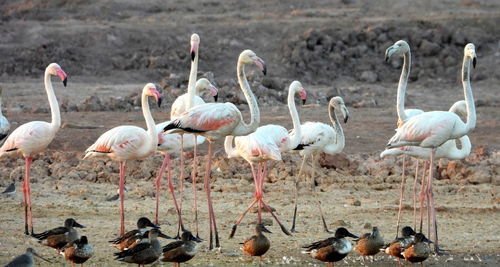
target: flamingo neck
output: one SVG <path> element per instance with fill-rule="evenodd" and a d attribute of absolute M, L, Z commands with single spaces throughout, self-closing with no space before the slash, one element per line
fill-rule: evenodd
<path fill-rule="evenodd" d="M 198 65 L 198 48 L 196 48 L 194 60 L 191 63 L 191 67 L 188 84 L 188 102 L 186 111 L 187 110 L 189 110 L 192 106 L 193 108 L 195 93 L 197 96 L 196 91 L 196 84 Z"/>
<path fill-rule="evenodd" d="M 464 56 L 462 71 L 462 81 L 464 89 L 464 96 L 466 101 L 467 113 L 467 121 L 465 127 L 466 134 L 475 128 L 476 120 L 476 114 L 474 100 L 470 81 L 470 77 L 471 63 L 472 59 Z"/>
<path fill-rule="evenodd" d="M 459 140 L 461 144 L 461 148 L 459 149 L 456 144 L 456 142 L 454 139 L 454 144 L 451 149 L 450 154 L 452 159 L 462 159 L 466 157 L 470 154 L 471 150 L 471 143 L 469 137 L 465 135 L 458 139 Z"/>
<path fill-rule="evenodd" d="M 52 117 L 51 125 L 54 131 L 56 131 L 60 128 L 61 122 L 60 112 L 58 102 L 56 97 L 54 93 L 53 87 L 51 81 L 51 74 L 50 74 L 48 69 L 46 69 L 44 76 L 44 80 L 46 92 L 48 97 L 50 109 L 51 111 L 51 119 Z"/>
<path fill-rule="evenodd" d="M 3 115 L 2 110 L 2 88 L 0 88 L 0 116 L 2 116 Z"/>
<path fill-rule="evenodd" d="M 228 157 L 229 158 L 234 157 L 235 150 L 232 144 L 233 144 L 233 142 L 234 136 L 226 136 L 224 144 L 225 151 Z"/>
<path fill-rule="evenodd" d="M 237 136 L 246 135 L 254 132 L 260 123 L 260 113 L 258 105 L 255 96 L 251 90 L 246 77 L 244 70 L 244 63 L 240 60 L 238 60 L 237 69 L 237 74 L 239 83 L 242 91 L 243 91 L 246 101 L 248 102 L 251 115 L 250 123 L 246 124 L 241 116 L 241 121 L 238 126 L 234 129 L 233 134 Z"/>
<path fill-rule="evenodd" d="M 158 144 L 158 137 L 155 126 L 155 123 L 150 110 L 148 97 L 144 91 L 143 91 L 141 100 L 141 104 L 144 118 L 145 118 L 146 123 L 147 127 L 147 133 L 149 137 L 149 146 L 147 149 L 146 155 L 147 154 L 151 153 L 150 152 L 155 150 Z"/>
<path fill-rule="evenodd" d="M 398 125 L 402 123 L 408 119 L 404 111 L 405 107 L 405 99 L 406 89 L 410 71 L 411 61 L 411 55 L 410 51 L 406 52 L 403 54 L 404 61 L 399 81 L 397 95 L 397 112 L 399 121 Z"/>
<path fill-rule="evenodd" d="M 336 133 L 336 137 L 335 143 L 338 145 L 335 147 L 340 147 L 340 150 L 342 150 L 344 146 L 345 142 L 345 138 L 344 135 L 343 130 L 338 120 L 335 110 L 335 108 L 330 106 L 329 111 L 329 116 L 332 123 L 334 129 Z"/>
<path fill-rule="evenodd" d="M 288 97 L 287 101 L 289 110 L 292 118 L 294 131 L 294 135 L 291 137 L 290 144 L 290 149 L 292 149 L 296 148 L 299 144 L 301 140 L 301 128 L 300 121 L 296 107 L 295 101 L 294 97 L 297 91 L 293 88 L 290 88 L 288 93 Z"/>

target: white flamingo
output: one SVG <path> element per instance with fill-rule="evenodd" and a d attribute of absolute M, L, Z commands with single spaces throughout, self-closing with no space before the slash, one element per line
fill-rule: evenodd
<path fill-rule="evenodd" d="M 266 75 L 266 69 L 264 61 L 257 56 L 252 50 L 245 50 L 240 55 L 238 59 L 237 70 L 238 80 L 241 88 L 249 105 L 251 115 L 250 124 L 245 124 L 241 113 L 235 105 L 231 103 L 208 103 L 193 107 L 178 118 L 174 120 L 163 129 L 168 133 L 177 133 L 181 132 L 194 133 L 205 137 L 208 141 L 208 158 L 205 171 L 204 180 L 204 187 L 207 194 L 207 198 L 209 214 L 210 232 L 210 241 L 209 248 L 213 249 L 213 244 L 212 229 L 215 233 L 216 247 L 220 247 L 214 213 L 210 193 L 210 180 L 211 165 L 213 150 L 213 142 L 228 135 L 240 136 L 249 134 L 257 128 L 260 122 L 260 114 L 257 101 L 249 86 L 244 70 L 244 66 L 248 64 L 256 64 Z"/>
<path fill-rule="evenodd" d="M 435 249 L 436 253 L 441 253 L 438 242 L 437 227 L 434 200 L 432 194 L 433 163 L 436 151 L 439 146 L 452 139 L 457 139 L 469 133 L 475 128 L 476 120 L 476 116 L 474 102 L 470 80 L 470 71 L 471 63 L 475 68 L 476 60 L 476 54 L 474 45 L 470 43 L 464 47 L 464 57 L 462 69 L 462 79 L 464 90 L 464 94 L 467 107 L 467 121 L 465 124 L 456 113 L 445 111 L 436 111 L 426 112 L 408 119 L 403 125 L 396 130 L 396 134 L 389 140 L 387 147 L 391 148 L 405 146 L 418 146 L 426 148 L 431 148 L 429 178 L 428 182 L 427 195 L 430 203 L 432 220 L 435 233 Z"/>
<path fill-rule="evenodd" d="M 2 89 L 0 86 L 0 144 L 2 144 L 6 137 L 7 137 L 10 130 L 10 124 L 6 117 L 2 115 Z"/>
<path fill-rule="evenodd" d="M 147 131 L 140 127 L 129 125 L 120 126 L 110 129 L 99 137 L 96 142 L 87 149 L 85 153 L 84 159 L 99 157 L 107 157 L 120 163 L 120 180 L 119 184 L 120 206 L 120 235 L 124 235 L 124 195 L 125 173 L 126 162 L 132 160 L 143 159 L 151 155 L 156 151 L 158 143 L 158 136 L 155 128 L 155 124 L 150 111 L 149 106 L 148 95 L 155 98 L 159 107 L 161 103 L 161 96 L 153 83 L 147 83 L 142 90 L 142 96 L 141 100 L 142 110 L 147 126 Z"/>
<path fill-rule="evenodd" d="M 295 226 L 297 210 L 298 196 L 298 180 L 302 173 L 305 163 L 310 156 L 312 160 L 312 166 L 313 172 L 311 176 L 312 178 L 312 185 L 314 194 L 316 195 L 315 186 L 315 179 L 314 175 L 317 159 L 315 157 L 321 153 L 332 154 L 330 155 L 341 153 L 345 145 L 345 139 L 342 127 L 338 120 L 335 110 L 340 110 L 344 119 L 344 123 L 346 123 L 349 116 L 349 112 L 344 103 L 343 99 L 337 96 L 330 99 L 328 107 L 329 116 L 333 127 L 329 125 L 319 122 L 307 122 L 301 125 L 302 133 L 302 137 L 300 143 L 294 150 L 300 150 L 300 153 L 303 157 L 299 173 L 296 177 L 295 188 L 295 201 L 294 212 L 291 231 L 295 233 Z M 318 203 L 323 224 L 324 230 L 329 233 L 321 207 L 321 203 L 318 197 L 316 196 Z"/>
<path fill-rule="evenodd" d="M 296 108 L 294 98 L 295 94 L 299 94 L 303 102 L 305 102 L 307 95 L 301 83 L 297 81 L 293 81 L 289 87 L 287 103 L 293 123 L 293 132 L 289 133 L 287 129 L 278 125 L 269 125 L 261 126 L 254 132 L 248 135 L 235 137 L 233 136 L 227 136 L 225 142 L 225 150 L 229 158 L 238 157 L 242 157 L 249 163 L 251 167 L 255 185 L 255 198 L 249 206 L 239 218 L 233 226 L 230 238 L 234 236 L 236 229 L 248 211 L 258 202 L 258 223 L 261 223 L 261 205 L 263 205 L 271 214 L 280 226 L 285 234 L 290 235 L 290 234 L 274 214 L 267 204 L 263 200 L 263 184 L 267 169 L 267 161 L 272 160 L 281 160 L 281 153 L 291 150 L 298 146 L 301 139 L 301 129 L 299 117 Z M 235 139 L 235 147 L 232 146 L 233 139 Z M 253 165 L 257 164 L 257 172 Z"/>
<path fill-rule="evenodd" d="M 0 150 L 0 157 L 9 156 L 22 155 L 25 159 L 25 174 L 23 187 L 25 214 L 25 234 L 33 233 L 33 223 L 31 203 L 31 196 L 29 183 L 30 169 L 34 155 L 45 150 L 52 141 L 60 127 L 61 121 L 59 107 L 51 82 L 51 76 L 59 76 L 65 87 L 67 83 L 67 75 L 59 65 L 55 63 L 50 63 L 45 70 L 44 79 L 45 87 L 49 102 L 51 112 L 52 122 L 50 123 L 43 121 L 34 121 L 26 123 L 18 127 L 8 136 Z"/>

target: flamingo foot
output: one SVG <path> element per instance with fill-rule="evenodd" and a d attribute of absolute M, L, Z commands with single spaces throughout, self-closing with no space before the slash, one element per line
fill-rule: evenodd
<path fill-rule="evenodd" d="M 235 224 L 232 226 L 231 234 L 230 232 L 229 239 L 232 239 L 234 236 L 237 229 L 237 226 L 239 225 Z"/>
<path fill-rule="evenodd" d="M 439 247 L 440 246 L 435 246 L 434 249 L 434 253 L 439 256 L 445 255 L 449 255 L 450 254 L 450 250 L 446 250 Z"/>

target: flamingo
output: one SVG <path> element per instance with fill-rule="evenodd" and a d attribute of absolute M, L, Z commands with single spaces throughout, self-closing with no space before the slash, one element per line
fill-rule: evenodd
<path fill-rule="evenodd" d="M 132 160 L 139 159 L 143 159 L 153 154 L 156 150 L 158 142 L 158 136 L 155 130 L 155 124 L 149 109 L 148 95 L 154 97 L 159 107 L 162 99 L 160 94 L 153 83 L 147 83 L 142 90 L 142 98 L 141 100 L 142 110 L 147 126 L 147 131 L 140 127 L 128 125 L 119 126 L 107 131 L 98 138 L 96 142 L 87 149 L 83 160 L 96 157 L 106 157 L 119 162 L 120 168 L 120 180 L 119 184 L 120 206 L 120 235 L 124 235 L 124 195 L 125 173 L 126 162 Z"/>
<path fill-rule="evenodd" d="M 164 160 L 158 173 L 156 180 L 156 202 L 155 223 L 158 224 L 158 219 L 159 201 L 161 178 L 166 168 L 168 177 L 168 185 L 171 192 L 179 219 L 179 229 L 185 230 L 182 221 L 181 210 L 181 206 L 177 204 L 173 185 L 171 181 L 170 168 L 170 154 L 180 152 L 182 159 L 182 148 L 185 147 L 190 148 L 195 146 L 195 156 L 197 146 L 202 144 L 205 140 L 205 138 L 201 136 L 197 136 L 193 134 L 163 134 L 163 128 L 171 122 L 167 121 L 156 125 L 156 129 L 159 141 L 157 150 L 164 155 Z M 195 99 L 194 106 L 206 103 L 198 96 L 202 90 L 209 90 L 213 97 L 217 97 L 218 90 L 207 78 L 202 78 L 197 81 L 193 97 Z M 186 103 L 190 93 L 189 92 L 178 97 L 173 103 L 171 113 L 171 119 L 183 113 L 181 111 L 186 111 L 187 107 Z M 196 181 L 195 174 L 193 174 L 193 190 L 195 198 L 195 218 L 197 218 L 196 206 L 196 189 L 195 185 Z M 196 237 L 199 239 L 197 223 L 196 221 Z M 183 173 L 180 177 L 182 188 L 183 182 Z M 193 161 L 193 169 L 197 166 Z M 179 170 L 183 171 L 183 165 Z"/>
<path fill-rule="evenodd" d="M 343 130 L 337 118 L 335 111 L 335 109 L 340 110 L 346 123 L 349 116 L 349 112 L 345 105 L 343 99 L 338 96 L 330 99 L 328 107 L 329 116 L 333 126 L 328 125 L 320 122 L 306 122 L 299 128 L 302 129 L 302 138 L 297 147 L 293 150 L 299 150 L 303 158 L 299 173 L 296 177 L 295 188 L 295 202 L 292 226 L 290 232 L 296 232 L 295 227 L 298 198 L 298 180 L 302 173 L 304 165 L 310 155 L 311 157 L 313 166 L 312 181 L 313 191 L 316 195 L 315 186 L 314 175 L 315 170 L 316 156 L 321 153 L 331 154 L 331 155 L 340 153 L 343 149 L 345 145 L 345 139 Z M 317 195 L 318 203 L 324 230 L 330 232 L 327 227 L 321 207 L 321 203 Z"/>
<path fill-rule="evenodd" d="M 470 43 L 464 47 L 464 56 L 462 70 L 462 81 L 464 89 L 464 93 L 467 109 L 467 121 L 465 124 L 456 113 L 445 111 L 436 111 L 426 112 L 408 119 L 403 125 L 396 130 L 396 134 L 389 140 L 387 147 L 390 148 L 406 146 L 418 146 L 431 149 L 430 156 L 430 163 L 427 196 L 430 203 L 432 220 L 435 234 L 435 252 L 439 254 L 442 252 L 439 248 L 438 241 L 437 226 L 434 201 L 432 193 L 433 164 L 437 148 L 447 141 L 453 139 L 459 138 L 469 133 L 475 128 L 476 120 L 475 106 L 470 81 L 470 73 L 471 63 L 475 68 L 476 62 L 476 54 L 474 44 Z"/>
<path fill-rule="evenodd" d="M 290 234 L 275 215 L 269 207 L 263 200 L 263 186 L 264 180 L 267 170 L 267 161 L 272 160 L 281 160 L 281 153 L 289 151 L 298 146 L 302 136 L 302 131 L 298 114 L 295 106 L 294 95 L 298 93 L 303 101 L 305 102 L 307 94 L 299 81 L 293 81 L 289 87 L 287 103 L 293 122 L 293 132 L 289 134 L 286 128 L 278 125 L 269 125 L 261 126 L 254 132 L 246 136 L 240 136 L 235 138 L 232 136 L 227 136 L 224 144 L 226 152 L 229 158 L 242 157 L 250 164 L 255 185 L 255 198 L 233 226 L 230 238 L 234 236 L 236 229 L 248 211 L 258 202 L 258 223 L 261 223 L 261 205 L 264 205 L 265 209 L 268 210 L 277 222 L 285 234 L 290 235 Z M 233 138 L 235 141 L 235 147 L 232 146 Z M 255 164 L 257 164 L 257 172 L 255 169 Z"/>
<path fill-rule="evenodd" d="M 67 75 L 59 65 L 55 63 L 50 63 L 45 70 L 44 79 L 45 87 L 49 102 L 51 112 L 52 122 L 36 121 L 29 122 L 22 125 L 17 128 L 9 135 L 0 149 L 0 157 L 9 156 L 22 155 L 25 160 L 25 174 L 23 186 L 25 218 L 25 234 L 28 235 L 33 232 L 33 220 L 31 202 L 31 196 L 29 183 L 30 169 L 34 155 L 46 149 L 55 136 L 61 125 L 61 121 L 59 107 L 52 85 L 51 76 L 59 76 L 65 87 L 67 83 Z"/>
<path fill-rule="evenodd" d="M 5 139 L 8 135 L 10 128 L 10 124 L 6 117 L 2 115 L 2 89 L 0 86 L 0 144 L 2 144 Z"/>
<path fill-rule="evenodd" d="M 258 126 L 260 122 L 260 113 L 256 99 L 249 86 L 244 70 L 244 66 L 248 64 L 254 64 L 266 74 L 266 69 L 265 62 L 260 58 L 251 50 L 244 50 L 240 55 L 238 59 L 237 70 L 238 80 L 241 88 L 249 105 L 251 116 L 250 123 L 246 124 L 241 113 L 235 105 L 231 103 L 208 103 L 196 106 L 183 113 L 180 117 L 170 122 L 163 130 L 167 133 L 183 133 L 181 132 L 194 133 L 203 136 L 208 140 L 208 152 L 204 180 L 204 187 L 207 195 L 210 229 L 210 241 L 209 248 L 213 249 L 213 232 L 215 233 L 216 247 L 220 247 L 216 223 L 210 193 L 210 180 L 211 165 L 213 150 L 213 142 L 226 136 L 231 135 L 237 136 L 246 135 L 254 131 Z"/>
<path fill-rule="evenodd" d="M 461 148 L 458 148 L 455 140 L 449 140 L 437 148 L 435 158 L 437 159 L 446 158 L 452 160 L 459 160 L 463 159 L 469 155 L 471 151 L 471 143 L 468 136 L 464 135 L 458 139 L 461 144 Z M 407 146 L 403 147 L 393 148 L 384 150 L 379 156 L 382 158 L 389 156 L 407 155 L 426 160 L 429 160 L 429 155 L 432 149 L 415 146 Z M 467 111 L 466 108 L 466 103 L 463 99 L 456 102 L 450 107 L 449 111 L 461 116 L 466 116 Z M 416 225 L 416 186 L 417 178 L 416 176 L 413 187 L 414 203 L 414 220 Z M 425 191 L 421 190 L 421 205 L 422 205 Z M 422 225 L 422 215 L 420 218 L 420 225 Z M 401 205 L 400 203 L 399 214 L 401 211 Z M 422 186 L 424 186 L 424 182 L 422 182 Z"/>

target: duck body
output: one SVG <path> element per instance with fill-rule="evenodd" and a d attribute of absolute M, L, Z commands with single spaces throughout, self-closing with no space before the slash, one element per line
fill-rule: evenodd
<path fill-rule="evenodd" d="M 190 260 L 195 256 L 198 251 L 198 247 L 196 242 L 192 241 L 196 238 L 189 231 L 185 231 L 181 236 L 181 240 L 173 242 L 168 244 L 162 248 L 162 254 L 160 257 L 160 261 L 164 262 L 168 262 L 181 263 L 186 262 Z"/>
<path fill-rule="evenodd" d="M 385 246 L 384 252 L 389 255 L 396 257 L 399 259 L 404 259 L 403 255 L 401 255 L 401 253 L 405 247 L 408 247 L 414 240 L 415 231 L 410 227 L 409 226 L 405 226 L 402 230 L 402 237 L 397 238 L 390 243 Z"/>
<path fill-rule="evenodd" d="M 254 235 L 248 239 L 243 243 L 242 249 L 245 254 L 252 256 L 259 256 L 259 257 L 265 254 L 269 249 L 271 245 L 270 241 L 269 240 L 262 232 L 271 232 L 265 228 L 263 224 L 258 224 L 256 227 L 256 235 Z"/>
<path fill-rule="evenodd" d="M 114 247 L 122 251 L 130 248 L 136 245 L 144 236 L 145 234 L 147 239 L 149 235 L 147 235 L 149 228 L 147 227 L 158 228 L 160 227 L 152 223 L 149 219 L 145 217 L 141 217 L 137 222 L 137 229 L 132 230 L 112 240 L 108 241 L 108 242 L 112 243 Z"/>
<path fill-rule="evenodd" d="M 330 238 L 312 243 L 308 245 L 303 246 L 306 250 L 305 252 L 310 254 L 314 258 L 321 261 L 329 263 L 333 263 L 339 261 L 343 259 L 351 252 L 353 248 L 351 242 L 344 237 L 350 236 L 348 237 L 359 238 L 348 231 L 344 227 L 336 229 L 335 236 Z"/>
<path fill-rule="evenodd" d="M 84 263 L 93 256 L 95 251 L 92 245 L 88 243 L 87 236 L 82 236 L 81 238 L 74 241 L 66 246 L 61 254 L 63 254 L 65 258 L 72 262 L 72 264 L 82 264 Z"/>
<path fill-rule="evenodd" d="M 134 263 L 140 265 L 150 264 L 156 261 L 160 257 L 161 251 L 161 247 L 160 243 L 157 239 L 159 232 L 157 229 L 151 229 L 149 232 L 149 242 L 144 242 L 138 244 L 132 248 L 113 254 L 116 256 L 115 260 L 121 261 L 129 263 Z"/>
<path fill-rule="evenodd" d="M 385 244 L 383 239 L 377 227 L 373 227 L 372 233 L 365 233 L 362 237 L 357 240 L 356 239 L 356 244 L 355 248 L 358 252 L 364 256 L 369 256 L 377 254 L 380 250 L 380 249 L 384 247 Z"/>
<path fill-rule="evenodd" d="M 406 261 L 414 263 L 421 262 L 425 261 L 430 255 L 431 251 L 431 249 L 428 243 L 432 243 L 432 241 L 428 240 L 423 234 L 419 233 L 415 235 L 415 240 L 409 244 L 409 246 L 405 248 L 401 254 L 405 259 Z"/>
<path fill-rule="evenodd" d="M 69 243 L 80 238 L 80 233 L 73 227 L 86 228 L 74 220 L 74 219 L 70 218 L 65 221 L 65 227 L 59 227 L 43 232 L 39 234 L 32 234 L 33 237 L 37 239 L 38 242 L 42 244 L 53 248 L 57 250 L 61 249 Z"/>

